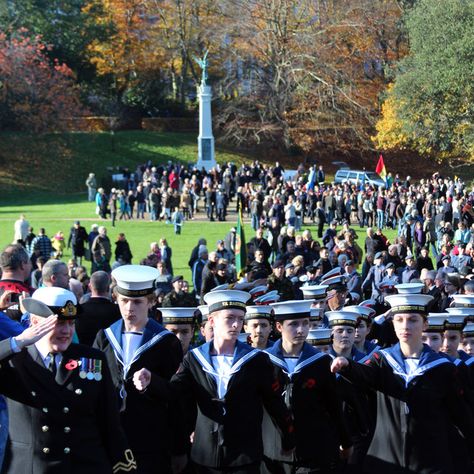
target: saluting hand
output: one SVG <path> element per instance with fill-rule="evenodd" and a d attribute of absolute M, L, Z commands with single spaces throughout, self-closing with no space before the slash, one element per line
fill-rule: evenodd
<path fill-rule="evenodd" d="M 19 335 L 14 338 L 17 344 L 20 349 L 33 344 L 39 340 L 44 336 L 54 329 L 58 318 L 55 314 L 41 320 L 39 323 L 32 325 L 26 329 Z"/>
<path fill-rule="evenodd" d="M 344 357 L 338 357 L 333 360 L 333 361 L 331 365 L 331 372 L 336 373 L 340 371 L 344 368 L 348 366 L 349 364 L 348 360 Z"/>
<path fill-rule="evenodd" d="M 151 373 L 148 369 L 143 368 L 133 374 L 133 382 L 138 391 L 142 391 L 146 389 L 150 383 L 151 381 Z"/>

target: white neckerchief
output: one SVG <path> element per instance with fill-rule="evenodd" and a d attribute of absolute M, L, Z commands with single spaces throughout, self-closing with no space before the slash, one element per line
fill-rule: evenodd
<path fill-rule="evenodd" d="M 122 345 L 124 360 L 125 365 L 128 365 L 132 359 L 135 352 L 140 345 L 143 336 L 141 333 L 131 332 L 124 332 L 122 335 Z"/>
<path fill-rule="evenodd" d="M 226 355 L 212 355 L 211 358 L 216 374 L 216 378 L 218 395 L 220 399 L 224 398 L 226 394 L 231 375 L 233 360 L 234 356 Z"/>
<path fill-rule="evenodd" d="M 405 369 L 407 374 L 409 377 L 413 375 L 417 370 L 419 366 L 420 359 L 418 358 L 406 358 L 404 361 L 405 365 Z"/>

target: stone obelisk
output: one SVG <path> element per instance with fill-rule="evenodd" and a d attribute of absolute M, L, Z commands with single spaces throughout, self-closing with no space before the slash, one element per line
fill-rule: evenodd
<path fill-rule="evenodd" d="M 211 87 L 207 85 L 207 57 L 208 53 L 207 51 L 202 59 L 195 58 L 202 70 L 202 77 L 198 95 L 199 99 L 199 125 L 198 148 L 198 157 L 197 168 L 200 169 L 204 167 L 207 171 L 216 166 L 214 139 L 212 129 L 212 117 L 211 106 L 212 92 Z"/>

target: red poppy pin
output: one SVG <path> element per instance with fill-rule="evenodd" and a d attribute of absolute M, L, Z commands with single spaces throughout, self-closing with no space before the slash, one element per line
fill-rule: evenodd
<path fill-rule="evenodd" d="M 77 360 L 70 359 L 65 365 L 65 368 L 70 371 L 71 371 L 77 368 L 78 366 L 79 365 Z"/>
<path fill-rule="evenodd" d="M 309 389 L 313 389 L 316 384 L 316 380 L 313 378 L 308 378 L 304 385 L 304 388 Z"/>

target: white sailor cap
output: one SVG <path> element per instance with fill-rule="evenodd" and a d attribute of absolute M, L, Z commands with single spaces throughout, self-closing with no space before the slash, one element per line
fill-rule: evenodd
<path fill-rule="evenodd" d="M 310 310 L 310 321 L 314 321 L 318 322 L 323 320 L 324 312 L 325 307 L 311 307 Z"/>
<path fill-rule="evenodd" d="M 249 290 L 249 292 L 252 297 L 252 298 L 256 298 L 266 293 L 266 292 L 268 288 L 266 285 L 259 285 Z"/>
<path fill-rule="evenodd" d="M 421 293 L 422 289 L 424 288 L 424 284 L 422 283 L 407 283 L 403 284 L 394 285 L 397 290 L 399 294 L 417 294 Z"/>
<path fill-rule="evenodd" d="M 377 304 L 376 300 L 372 299 L 368 299 L 359 303 L 359 306 L 365 307 L 369 307 L 369 308 L 374 306 Z"/>
<path fill-rule="evenodd" d="M 268 305 L 272 303 L 274 303 L 280 300 L 280 295 L 279 295 L 277 290 L 272 291 L 260 296 L 254 300 L 255 305 Z"/>
<path fill-rule="evenodd" d="M 342 309 L 346 311 L 352 312 L 358 314 L 360 318 L 367 322 L 371 322 L 371 319 L 375 314 L 376 313 L 374 309 L 368 307 L 356 305 L 350 305 L 352 306 L 347 306 Z"/>
<path fill-rule="evenodd" d="M 314 346 L 318 346 L 329 345 L 332 343 L 331 336 L 331 329 L 325 328 L 318 329 L 314 329 L 309 331 L 306 341 L 310 344 Z"/>
<path fill-rule="evenodd" d="M 452 297 L 454 301 L 455 305 L 455 307 L 465 307 L 474 308 L 474 294 L 453 294 Z"/>
<path fill-rule="evenodd" d="M 198 311 L 200 311 L 201 315 L 201 323 L 205 323 L 208 319 L 209 309 L 207 305 L 201 305 L 197 306 Z"/>
<path fill-rule="evenodd" d="M 330 311 L 326 312 L 326 316 L 328 320 L 328 324 L 330 328 L 337 326 L 345 326 L 356 327 L 358 323 L 360 318 L 359 314 L 352 312 L 343 310 L 337 311 Z"/>
<path fill-rule="evenodd" d="M 229 285 L 230 284 L 226 283 L 217 286 L 210 290 L 211 292 L 214 291 L 220 291 L 229 289 Z"/>
<path fill-rule="evenodd" d="M 338 291 L 342 291 L 347 290 L 346 282 L 346 278 L 342 275 L 336 275 L 338 276 L 333 276 L 321 282 L 322 284 L 327 286 L 327 290 L 325 291 L 329 292 L 333 290 Z"/>
<path fill-rule="evenodd" d="M 442 333 L 445 328 L 445 322 L 448 315 L 447 313 L 429 313 L 427 317 L 427 321 L 428 325 L 424 332 L 429 332 Z"/>
<path fill-rule="evenodd" d="M 111 275 L 115 280 L 117 284 L 116 288 L 118 293 L 127 297 L 140 297 L 152 294 L 155 288 L 155 281 L 158 277 L 159 273 L 157 269 L 146 265 L 123 265 L 113 270 Z"/>
<path fill-rule="evenodd" d="M 229 309 L 242 309 L 245 313 L 247 303 L 251 297 L 250 293 L 239 290 L 228 290 L 212 291 L 202 297 L 209 307 L 209 314 L 220 310 Z"/>
<path fill-rule="evenodd" d="M 447 315 L 447 319 L 445 325 L 445 329 L 448 330 L 462 331 L 463 327 L 465 326 L 466 322 L 467 315 L 463 314 L 459 312 L 456 312 L 452 311 L 454 312 L 449 312 Z M 454 309 L 458 309 L 456 308 L 451 308 Z"/>
<path fill-rule="evenodd" d="M 464 337 L 474 337 L 474 323 L 472 322 L 468 322 L 465 326 L 462 332 L 462 333 Z"/>
<path fill-rule="evenodd" d="M 469 321 L 474 319 L 474 308 L 468 307 L 456 307 L 458 306 L 454 307 L 446 308 L 446 311 L 451 314 L 465 315 Z"/>
<path fill-rule="evenodd" d="M 196 319 L 195 315 L 197 308 L 191 307 L 167 307 L 163 308 L 159 308 L 162 315 L 162 324 L 194 324 Z"/>
<path fill-rule="evenodd" d="M 339 267 L 335 267 L 335 268 L 331 270 L 325 274 L 321 277 L 321 281 L 323 281 L 333 277 L 342 275 L 342 269 Z"/>
<path fill-rule="evenodd" d="M 35 291 L 31 297 L 23 299 L 23 304 L 26 310 L 31 314 L 43 317 L 47 317 L 53 314 L 58 315 L 58 320 L 69 320 L 76 319 L 78 314 L 77 299 L 74 293 L 68 290 L 58 287 L 41 287 Z"/>
<path fill-rule="evenodd" d="M 425 317 L 427 313 L 427 306 L 433 299 L 432 295 L 408 293 L 406 294 L 399 294 L 386 296 L 385 300 L 391 307 L 391 311 L 393 314 L 402 313 L 411 313 L 420 314 Z"/>
<path fill-rule="evenodd" d="M 292 320 L 293 319 L 310 318 L 310 312 L 312 301 L 310 300 L 289 300 L 291 301 L 280 302 L 274 303 L 270 305 L 274 311 L 274 317 L 276 321 Z"/>
<path fill-rule="evenodd" d="M 245 321 L 253 319 L 265 319 L 271 321 L 273 318 L 273 312 L 272 308 L 268 305 L 256 305 L 252 306 L 247 306 L 246 311 L 245 317 Z"/>
<path fill-rule="evenodd" d="M 326 295 L 326 293 L 327 285 L 313 285 L 309 286 L 302 286 L 301 289 L 302 293 L 303 291 L 303 296 L 305 300 L 321 300 L 325 299 Z"/>

